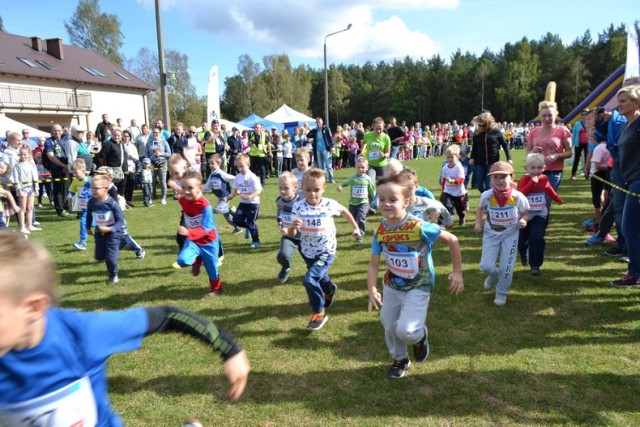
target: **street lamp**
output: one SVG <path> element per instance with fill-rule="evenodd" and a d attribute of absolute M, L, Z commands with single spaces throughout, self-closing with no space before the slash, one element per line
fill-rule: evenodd
<path fill-rule="evenodd" d="M 324 38 L 324 87 L 325 109 L 325 125 L 329 127 L 329 120 L 328 83 L 327 55 L 327 46 L 326 42 L 328 37 L 349 30 L 353 24 L 348 24 L 348 26 L 344 29 L 328 34 Z"/>

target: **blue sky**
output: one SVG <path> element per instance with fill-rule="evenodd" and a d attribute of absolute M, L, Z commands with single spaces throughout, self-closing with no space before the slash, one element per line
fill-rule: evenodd
<path fill-rule="evenodd" d="M 611 3 L 589 0 L 578 2 L 543 0 L 532 2 L 508 0 L 280 0 L 276 2 L 261 0 L 161 0 L 165 49 L 175 49 L 188 55 L 191 78 L 199 95 L 206 95 L 209 70 L 212 65 L 219 65 L 221 93 L 225 77 L 236 74 L 238 57 L 247 53 L 260 64 L 264 55 L 287 53 L 294 66 L 305 63 L 316 69 L 323 69 L 323 36 L 352 24 L 352 29 L 327 39 L 328 62 L 364 64 L 367 60 L 375 62 L 408 56 L 428 58 L 437 53 L 446 59 L 458 49 L 479 55 L 486 48 L 496 52 L 507 42 L 515 42 L 522 38 L 537 39 L 548 32 L 559 35 L 565 44 L 570 43 L 589 29 L 594 39 L 610 24 L 630 23 L 640 17 L 628 11 L 638 10 L 636 0 L 617 0 Z M 5 31 L 26 36 L 59 37 L 68 43 L 64 22 L 69 20 L 77 5 L 77 0 L 0 0 L 0 15 L 3 19 Z M 157 51 L 154 0 L 101 0 L 100 5 L 103 12 L 116 14 L 120 20 L 125 43 L 122 53 L 132 58 L 142 46 Z"/>

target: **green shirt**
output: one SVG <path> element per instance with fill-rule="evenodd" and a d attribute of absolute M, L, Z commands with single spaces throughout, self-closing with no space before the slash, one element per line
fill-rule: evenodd
<path fill-rule="evenodd" d="M 390 149 L 391 145 L 391 141 L 389 137 L 386 133 L 382 133 L 378 136 L 372 131 L 365 133 L 364 137 L 366 158 L 371 166 L 380 167 L 384 167 L 388 162 L 388 158 L 382 155 Z"/>
<path fill-rule="evenodd" d="M 349 206 L 358 206 L 369 203 L 370 204 L 373 200 L 375 192 L 375 186 L 372 179 L 367 175 L 360 176 L 355 174 L 345 180 L 341 185 L 343 187 L 351 186 L 351 190 L 349 202 Z"/>

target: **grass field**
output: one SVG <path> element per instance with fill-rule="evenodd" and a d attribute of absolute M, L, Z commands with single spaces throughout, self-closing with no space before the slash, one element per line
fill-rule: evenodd
<path fill-rule="evenodd" d="M 58 220 L 52 208 L 38 211 L 44 231 L 31 236 L 43 240 L 58 264 L 62 280 L 63 306 L 87 310 L 122 309 L 137 305 L 174 304 L 214 320 L 234 333 L 248 352 L 252 368 L 248 387 L 238 404 L 225 403 L 226 383 L 219 358 L 197 341 L 171 333 L 147 338 L 139 351 L 115 356 L 109 362 L 110 394 L 115 408 L 129 426 L 179 426 L 185 418 L 199 418 L 205 426 L 358 426 L 621 425 L 640 425 L 640 315 L 640 292 L 612 288 L 608 282 L 626 272 L 626 265 L 603 255 L 606 246 L 586 247 L 581 222 L 592 215 L 587 180 L 570 181 L 567 174 L 559 190 L 566 204 L 553 207 L 542 277 L 535 278 L 518 262 L 508 305 L 500 309 L 493 305 L 493 294 L 482 290 L 483 277 L 478 270 L 482 237 L 473 233 L 473 220 L 452 230 L 459 238 L 463 252 L 465 292 L 456 298 L 447 292 L 446 275 L 451 271 L 447 246 L 436 245 L 433 258 L 437 269 L 436 291 L 431 299 L 428 320 L 431 354 L 426 363 L 412 365 L 406 378 L 394 381 L 386 376 L 390 363 L 377 313 L 367 313 L 366 270 L 370 254 L 369 245 L 355 243 L 344 220 L 338 218 L 338 253 L 330 274 L 340 288 L 324 329 L 310 334 L 304 330 L 311 313 L 301 281 L 305 271 L 302 260 L 296 254 L 290 279 L 284 286 L 277 283 L 279 238 L 275 225 L 276 180 L 267 180 L 259 222 L 262 246 L 252 251 L 242 235 L 234 236 L 222 218 L 217 218 L 226 253 L 221 272 L 225 293 L 208 298 L 206 274 L 194 279 L 188 271 L 171 269 L 176 253 L 175 232 L 181 210 L 175 201 L 149 209 L 139 207 L 125 212 L 131 233 L 147 250 L 147 258 L 139 263 L 131 252 L 120 253 L 121 282 L 116 285 L 105 285 L 106 267 L 93 261 L 93 241 L 83 253 L 70 246 L 77 240 L 78 224 L 76 220 Z M 420 182 L 439 196 L 437 181 L 442 158 L 407 162 L 418 170 Z M 346 204 L 349 196 L 330 187 L 325 195 Z M 513 154 L 518 178 L 522 174 L 524 154 L 520 149 Z M 353 173 L 353 168 L 336 171 L 338 182 Z M 471 191 L 471 211 L 477 205 L 478 191 Z M 381 219 L 369 217 L 369 231 Z M 136 204 L 142 206 L 138 190 Z"/>

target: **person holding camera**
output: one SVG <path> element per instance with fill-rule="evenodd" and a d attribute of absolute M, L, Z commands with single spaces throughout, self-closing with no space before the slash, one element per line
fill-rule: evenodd
<path fill-rule="evenodd" d="M 155 199 L 156 195 L 156 191 L 157 181 L 160 180 L 161 190 L 161 204 L 166 205 L 167 183 L 166 179 L 167 173 L 167 160 L 171 155 L 171 151 L 167 141 L 161 138 L 161 128 L 154 128 L 152 132 L 152 140 L 146 144 L 146 156 L 150 159 L 154 169 L 153 172 L 153 182 L 152 186 Z"/>

